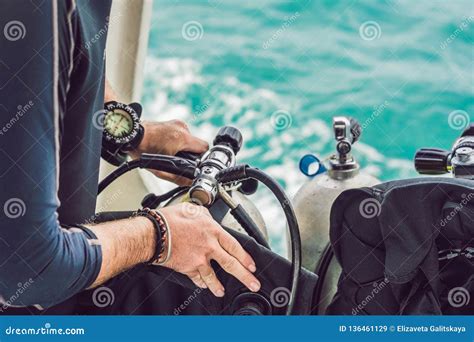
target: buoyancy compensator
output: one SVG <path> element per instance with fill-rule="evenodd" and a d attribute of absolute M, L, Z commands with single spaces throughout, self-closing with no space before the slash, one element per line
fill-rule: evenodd
<path fill-rule="evenodd" d="M 420 173 L 429 174 L 451 173 L 456 177 L 424 177 L 386 182 L 375 186 L 348 190 L 342 193 L 333 204 L 330 221 L 330 238 L 334 253 L 342 269 L 335 295 L 325 314 L 342 315 L 453 315 L 472 314 L 474 309 L 474 222 L 474 183 L 472 179 L 474 126 L 470 126 L 456 141 L 451 151 L 436 149 L 421 149 L 415 155 L 415 167 Z"/>

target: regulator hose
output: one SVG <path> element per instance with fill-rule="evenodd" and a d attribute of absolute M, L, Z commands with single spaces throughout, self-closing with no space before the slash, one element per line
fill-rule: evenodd
<path fill-rule="evenodd" d="M 141 167 L 141 160 L 132 160 L 134 161 L 127 162 L 123 164 L 112 172 L 99 183 L 98 190 L 98 195 L 115 180 L 124 174 L 134 169 Z"/>
<path fill-rule="evenodd" d="M 315 307 L 311 310 L 317 314 L 320 308 L 321 302 L 321 295 L 323 287 L 327 274 L 329 267 L 334 256 L 334 252 L 330 243 L 328 243 L 323 251 L 322 256 L 319 260 L 314 272 L 316 274 L 319 276 L 319 280 L 316 285 L 314 292 L 313 299 L 316 303 Z"/>
<path fill-rule="evenodd" d="M 219 184 L 218 189 L 218 193 L 223 202 L 227 205 L 230 210 L 231 215 L 235 218 L 238 223 L 242 226 L 249 236 L 254 238 L 259 244 L 265 247 L 271 251 L 271 248 L 266 239 L 266 238 L 260 229 L 252 219 L 241 204 L 235 202 L 229 194 Z"/>
<path fill-rule="evenodd" d="M 141 158 L 127 162 L 123 164 L 111 173 L 100 182 L 98 188 L 98 195 L 108 186 L 119 177 L 132 170 L 138 168 L 148 168 L 170 173 L 187 178 L 192 179 L 194 178 L 194 173 L 196 169 L 196 162 L 183 158 L 172 156 L 149 154 L 142 154 Z"/>
<path fill-rule="evenodd" d="M 269 176 L 261 170 L 244 165 L 239 165 L 221 171 L 216 177 L 219 182 L 226 183 L 230 183 L 248 178 L 255 179 L 263 184 L 272 192 L 279 202 L 283 210 L 289 227 L 291 247 L 291 272 L 292 276 L 291 283 L 291 290 L 290 297 L 287 308 L 286 315 L 291 315 L 293 312 L 298 292 L 298 287 L 301 271 L 301 261 L 302 257 L 301 252 L 302 249 L 298 223 L 293 208 L 289 199 L 279 184 Z"/>
<path fill-rule="evenodd" d="M 259 244 L 270 250 L 271 248 L 262 232 L 261 232 L 259 228 L 252 219 L 241 204 L 231 210 L 231 214 L 250 236 L 254 238 Z"/>
<path fill-rule="evenodd" d="M 114 181 L 125 173 L 137 168 L 148 168 L 171 173 L 191 179 L 193 179 L 196 168 L 196 161 L 181 157 L 149 154 L 143 154 L 141 158 L 136 160 L 130 161 L 123 164 L 111 173 L 100 182 L 98 188 L 98 195 Z M 243 207 L 239 205 L 231 208 L 231 213 L 234 217 L 250 236 L 256 239 L 260 244 L 269 249 L 271 249 L 265 238 Z M 148 197 L 146 202 L 141 204 L 145 206 L 156 208 L 153 203 L 168 197 L 169 194 L 173 195 L 177 192 L 181 191 L 181 187 L 159 197 L 154 196 Z"/>

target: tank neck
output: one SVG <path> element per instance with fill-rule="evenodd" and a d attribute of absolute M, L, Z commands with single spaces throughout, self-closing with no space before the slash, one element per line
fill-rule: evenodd
<path fill-rule="evenodd" d="M 337 155 L 333 155 L 329 160 L 328 175 L 332 178 L 338 180 L 342 180 L 349 179 L 355 177 L 359 173 L 360 167 L 353 157 L 347 159 L 341 160 Z"/>

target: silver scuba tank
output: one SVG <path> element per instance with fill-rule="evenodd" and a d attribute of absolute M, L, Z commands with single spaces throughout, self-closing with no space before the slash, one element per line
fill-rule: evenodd
<path fill-rule="evenodd" d="M 375 185 L 381 182 L 374 177 L 361 171 L 359 165 L 351 154 L 352 145 L 359 139 L 361 131 L 360 126 L 357 121 L 351 118 L 341 116 L 333 118 L 333 128 L 335 136 L 337 153 L 329 157 L 327 165 L 323 164 L 319 159 L 312 155 L 305 155 L 300 162 L 300 168 L 303 173 L 311 178 L 298 190 L 294 198 L 293 202 L 301 233 L 303 266 L 311 271 L 315 271 L 325 249 L 329 242 L 329 221 L 331 208 L 334 201 L 343 191 L 348 189 Z M 322 281 L 321 294 L 319 298 L 318 313 L 323 314 L 335 293 L 341 269 L 335 258 L 331 258 L 326 274 L 320 274 L 320 281 Z"/>

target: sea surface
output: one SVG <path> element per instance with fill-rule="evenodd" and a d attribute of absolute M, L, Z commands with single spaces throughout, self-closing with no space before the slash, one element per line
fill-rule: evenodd
<path fill-rule="evenodd" d="M 152 20 L 145 74 L 144 100 L 146 117 L 158 120 L 177 118 L 187 121 L 193 133 L 209 141 L 222 125 L 234 125 L 243 131 L 244 144 L 238 160 L 261 168 L 279 180 L 291 196 L 308 179 L 298 171 L 298 160 L 309 152 L 324 158 L 333 151 L 332 116 L 347 115 L 358 119 L 363 128 L 361 141 L 356 144 L 354 153 L 364 170 L 383 180 L 417 176 L 412 161 L 415 151 L 422 147 L 438 147 L 448 149 L 474 116 L 474 0 L 430 1 L 397 0 L 363 1 L 234 1 L 228 0 L 188 1 L 154 0 Z M 273 244 L 278 251 L 285 250 L 284 227 L 277 205 L 268 193 L 263 191 L 254 199 L 265 216 Z"/>

